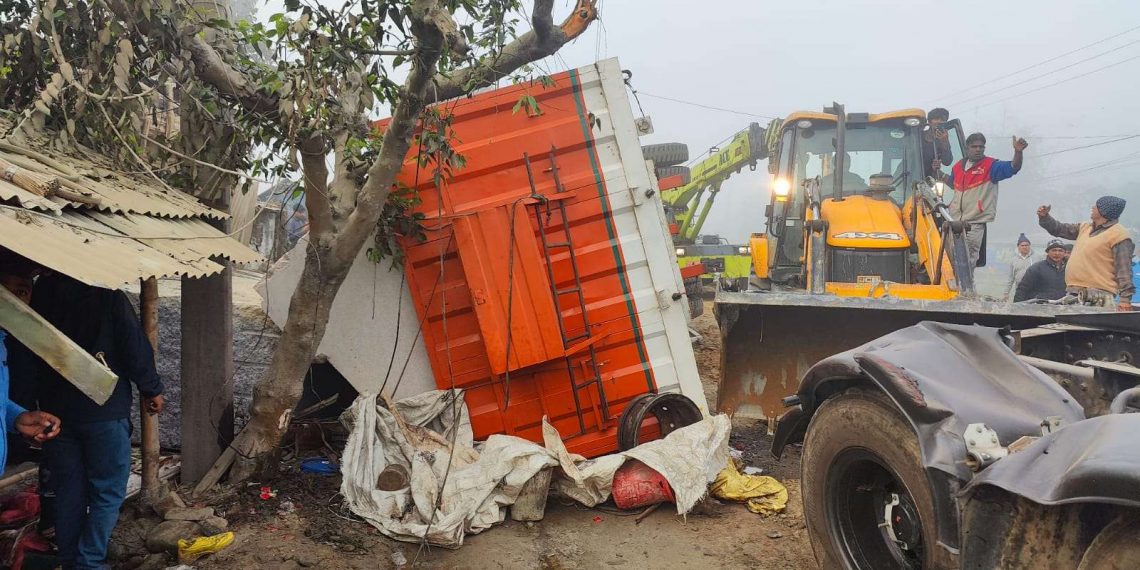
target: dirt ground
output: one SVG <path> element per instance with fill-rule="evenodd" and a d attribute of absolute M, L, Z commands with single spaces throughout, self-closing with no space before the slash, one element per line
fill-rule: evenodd
<path fill-rule="evenodd" d="M 460 550 L 420 549 L 419 545 L 394 542 L 351 515 L 338 500 L 339 477 L 302 474 L 293 465 L 275 486 L 276 496 L 262 501 L 258 484 L 217 496 L 208 502 L 221 505 L 237 536 L 233 546 L 194 565 L 197 569 L 246 568 L 318 568 L 330 570 L 397 567 L 436 568 L 499 568 L 508 569 L 708 567 L 773 569 L 815 568 L 815 564 L 804 527 L 799 492 L 799 457 L 796 449 L 780 463 L 771 458 L 765 426 L 735 422 L 730 445 L 743 452 L 745 462 L 781 480 L 790 489 L 788 512 L 767 518 L 749 512 L 742 504 L 706 502 L 685 517 L 679 516 L 666 504 L 637 524 L 632 516 L 550 500 L 544 520 L 535 524 L 509 521 L 478 535 L 469 536 Z M 710 302 L 705 313 L 693 326 L 705 337 L 695 352 L 710 404 L 714 406 L 719 367 L 719 338 Z"/>

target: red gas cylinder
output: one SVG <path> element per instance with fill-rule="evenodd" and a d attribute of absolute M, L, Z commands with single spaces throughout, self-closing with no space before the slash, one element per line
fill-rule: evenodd
<path fill-rule="evenodd" d="M 617 507 L 624 510 L 633 509 L 663 502 L 675 502 L 675 497 L 667 481 L 660 473 L 641 462 L 634 459 L 628 459 L 615 473 L 612 486 L 612 496 Z"/>

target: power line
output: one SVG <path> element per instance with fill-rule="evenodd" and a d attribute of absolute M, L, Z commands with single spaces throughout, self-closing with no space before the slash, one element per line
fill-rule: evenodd
<path fill-rule="evenodd" d="M 1097 163 L 1083 168 L 1049 176 L 1041 179 L 1038 181 L 1047 181 L 1055 179 L 1113 166 L 1124 165 L 1136 159 L 1140 158 L 1140 151 L 1121 156 L 1108 161 Z"/>
<path fill-rule="evenodd" d="M 1079 65 L 1121 50 L 1136 44 L 1140 43 L 1140 40 L 1135 40 L 1112 49 L 1084 59 L 1075 62 L 1060 68 L 1052 70 L 1042 74 L 1034 76 L 1016 83 L 1001 87 L 985 93 L 947 104 L 946 106 L 954 106 L 979 99 L 1016 87 L 1020 86 Z"/>
<path fill-rule="evenodd" d="M 1042 157 L 1060 154 L 1067 152 L 1090 148 L 1114 143 L 1137 138 L 1140 138 L 1140 134 L 1136 135 L 1132 135 L 1116 139 L 1069 148 L 1049 152 L 1037 155 L 1037 157 Z"/>
<path fill-rule="evenodd" d="M 1045 65 L 1094 46 L 1099 45 L 1137 30 L 1140 29 L 1139 25 L 1119 33 L 1080 47 L 1037 63 L 1031 65 L 1018 70 L 968 87 L 941 97 L 938 99 L 947 99 L 972 90 L 979 87 L 1014 76 L 1029 70 Z"/>
<path fill-rule="evenodd" d="M 637 92 L 648 97 L 659 99 L 692 106 L 706 109 L 753 117 L 769 119 L 775 119 L 778 117 L 736 110 L 697 103 L 659 95 L 652 94 L 642 91 Z"/>
<path fill-rule="evenodd" d="M 1067 78 L 1026 91 L 1017 94 L 1009 97 L 977 106 L 972 109 L 975 110 L 1000 103 L 1058 85 L 1077 79 L 1129 62 L 1140 59 L 1140 54 L 1093 70 L 1088 72 Z"/>

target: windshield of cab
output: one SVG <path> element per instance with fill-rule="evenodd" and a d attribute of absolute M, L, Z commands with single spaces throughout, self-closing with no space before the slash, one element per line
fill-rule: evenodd
<path fill-rule="evenodd" d="M 882 174 L 891 175 L 894 190 L 890 195 L 897 203 L 902 203 L 913 181 L 921 178 L 923 172 L 919 155 L 920 149 L 917 139 L 920 134 L 917 127 L 906 127 L 900 119 L 873 123 L 847 124 L 845 135 L 846 157 L 841 192 L 843 196 L 867 191 L 872 176 Z M 833 197 L 836 132 L 836 124 L 817 122 L 806 128 L 796 128 L 795 159 L 792 188 L 800 189 L 805 179 L 822 176 L 822 194 L 824 198 Z"/>

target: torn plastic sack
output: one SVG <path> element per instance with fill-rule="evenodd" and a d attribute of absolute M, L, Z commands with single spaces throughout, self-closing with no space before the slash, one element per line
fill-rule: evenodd
<path fill-rule="evenodd" d="M 477 533 L 505 520 L 505 508 L 515 502 L 524 484 L 542 469 L 557 464 L 543 447 L 516 437 L 496 435 L 491 437 L 476 451 L 462 391 L 428 391 L 390 405 L 373 395 L 361 395 L 342 418 L 350 432 L 342 462 L 342 492 L 351 510 L 393 539 L 417 543 L 425 538 L 432 545 L 454 548 L 461 546 L 465 535 Z M 409 474 L 407 487 L 392 491 L 379 490 L 379 475 L 390 465 L 398 465 Z"/>
<path fill-rule="evenodd" d="M 711 494 L 716 498 L 741 502 L 747 501 L 747 507 L 751 512 L 767 516 L 785 511 L 788 500 L 788 493 L 783 484 L 769 476 L 741 474 L 734 461 L 729 461 L 726 467 L 722 469 L 710 488 Z"/>
<path fill-rule="evenodd" d="M 614 474 L 627 458 L 637 459 L 661 474 L 669 483 L 676 498 L 677 514 L 686 514 L 707 492 L 709 483 L 715 480 L 721 468 L 728 460 L 728 441 L 731 428 L 730 420 L 723 414 L 677 429 L 661 439 L 648 442 L 627 451 L 588 460 L 568 453 L 556 430 L 544 421 L 543 430 L 545 445 L 559 461 L 560 469 L 555 475 L 552 491 L 591 507 L 605 501 L 611 493 Z"/>
<path fill-rule="evenodd" d="M 717 416 L 679 429 L 660 440 L 649 442 L 625 452 L 591 459 L 569 454 L 557 431 L 544 421 L 543 430 L 545 447 L 514 436 L 494 435 L 475 446 L 462 391 L 431 391 L 390 404 L 372 395 L 361 395 L 341 418 L 350 432 L 341 465 L 343 478 L 341 490 L 350 509 L 391 538 L 452 548 L 461 546 L 466 534 L 476 534 L 505 519 L 506 508 L 516 502 L 525 484 L 543 469 L 555 467 L 551 491 L 592 507 L 610 497 L 614 474 L 627 458 L 636 458 L 663 475 L 676 495 L 677 513 L 685 514 L 706 494 L 709 486 L 728 459 L 727 444 L 731 424 L 726 416 Z"/>

